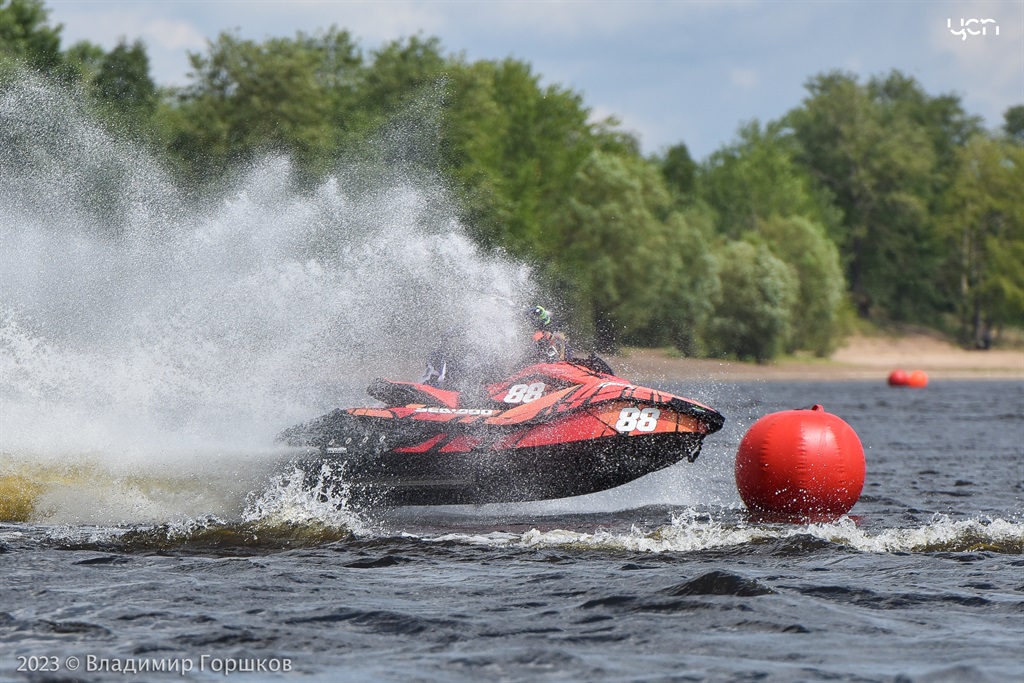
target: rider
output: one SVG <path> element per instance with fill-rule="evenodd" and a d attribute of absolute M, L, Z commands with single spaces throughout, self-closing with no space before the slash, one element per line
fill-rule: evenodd
<path fill-rule="evenodd" d="M 474 365 L 470 358 L 469 347 L 464 332 L 453 327 L 442 336 L 440 345 L 426 357 L 426 367 L 419 383 L 446 389 L 453 389 L 468 382 L 467 370 Z M 551 312 L 543 306 L 532 306 L 526 310 L 526 317 L 534 329 L 534 334 L 527 357 L 528 362 L 555 362 L 568 359 L 571 355 L 565 335 L 558 330 L 551 317 Z"/>
<path fill-rule="evenodd" d="M 534 343 L 530 360 L 534 362 L 549 362 L 568 361 L 588 368 L 597 372 L 609 375 L 614 375 L 612 368 L 602 359 L 592 352 L 586 357 L 575 357 L 570 347 L 565 334 L 558 330 L 549 311 L 541 306 L 535 306 L 527 311 L 527 316 L 533 324 L 535 331 L 533 337 Z"/>
<path fill-rule="evenodd" d="M 427 356 L 425 369 L 418 383 L 440 388 L 451 389 L 465 388 L 466 384 L 472 384 L 469 371 L 475 365 L 468 350 L 471 348 L 464 336 L 454 327 L 445 332 L 440 345 Z M 565 334 L 558 330 L 553 321 L 550 311 L 541 306 L 533 306 L 525 312 L 534 329 L 533 340 L 528 357 L 529 363 L 564 361 L 572 357 Z"/>
<path fill-rule="evenodd" d="M 551 313 L 545 308 L 538 305 L 528 309 L 527 316 L 535 330 L 533 336 L 533 351 L 532 356 L 534 360 L 550 362 L 563 361 L 571 357 L 571 354 L 565 334 L 558 330 L 552 319 Z"/>
<path fill-rule="evenodd" d="M 452 389 L 456 380 L 462 382 L 465 378 L 466 347 L 467 345 L 464 337 L 456 328 L 452 327 L 445 332 L 438 347 L 429 353 L 426 359 L 426 367 L 423 374 L 419 379 L 419 383 L 441 388 Z"/>

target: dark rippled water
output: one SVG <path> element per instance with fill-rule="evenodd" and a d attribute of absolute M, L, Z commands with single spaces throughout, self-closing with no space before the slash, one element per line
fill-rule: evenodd
<path fill-rule="evenodd" d="M 22 470 L 20 483 L 41 497 L 30 521 L 1 524 L 0 676 L 4 681 L 247 680 L 383 681 L 1024 681 L 1024 389 L 1020 382 L 935 382 L 925 390 L 893 390 L 878 382 L 664 386 L 670 390 L 704 400 L 727 415 L 727 429 L 709 440 L 702 456 L 615 491 L 580 499 L 518 506 L 380 511 L 339 511 L 280 482 L 262 482 L 247 499 L 217 498 L 216 479 L 178 481 L 174 497 L 154 478 L 104 483 L 102 474 L 90 469 L 87 483 L 63 480 L 64 493 L 47 492 Z M 732 469 L 736 445 L 752 422 L 767 412 L 819 403 L 854 426 L 865 446 L 868 475 L 863 497 L 848 517 L 832 523 L 791 525 L 748 519 L 735 491 Z M 102 522 L 105 507 L 115 508 L 123 523 Z"/>

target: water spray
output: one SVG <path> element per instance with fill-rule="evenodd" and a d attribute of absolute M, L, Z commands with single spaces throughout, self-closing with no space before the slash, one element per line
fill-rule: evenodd
<path fill-rule="evenodd" d="M 273 438 L 283 427 L 358 398 L 372 376 L 417 374 L 423 356 L 445 329 L 457 324 L 490 353 L 501 353 L 521 331 L 513 311 L 491 305 L 479 292 L 525 301 L 533 287 L 526 266 L 482 253 L 468 237 L 446 192 L 433 180 L 396 169 L 374 185 L 356 168 L 342 168 L 312 191 L 298 192 L 290 160 L 277 156 L 256 161 L 225 193 L 194 205 L 183 197 L 157 161 L 140 148 L 110 135 L 70 96 L 31 80 L 9 87 L 0 97 L 0 228 L 3 299 L 0 303 L 0 458 L 10 467 L 91 464 L 125 476 L 168 465 L 192 473 L 223 469 L 218 485 L 274 454 Z"/>

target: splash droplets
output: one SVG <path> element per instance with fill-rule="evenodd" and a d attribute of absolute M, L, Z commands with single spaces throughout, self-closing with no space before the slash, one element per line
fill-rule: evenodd
<path fill-rule="evenodd" d="M 342 404 L 363 400 L 365 383 L 375 375 L 407 376 L 420 370 L 420 360 L 448 327 L 458 326 L 494 355 L 520 340 L 515 309 L 494 301 L 525 299 L 532 287 L 527 267 L 477 250 L 460 224 L 448 195 L 436 181 L 396 167 L 377 175 L 351 164 L 309 191 L 296 191 L 291 162 L 281 157 L 261 159 L 219 196 L 191 204 L 144 149 L 111 135 L 84 114 L 77 100 L 29 80 L 0 94 L 0 270 L 4 295 L 0 304 L 0 457 L 22 461 L 90 461 L 123 472 L 203 454 L 201 471 L 230 456 L 273 450 L 273 437 L 283 428 Z"/>
<path fill-rule="evenodd" d="M 278 429 L 335 404 L 346 391 L 359 398 L 366 374 L 408 371 L 449 326 L 467 327 L 484 346 L 497 352 L 517 335 L 515 310 L 494 304 L 495 296 L 514 300 L 530 288 L 528 271 L 520 265 L 482 254 L 467 237 L 441 187 L 396 171 L 374 187 L 353 169 L 343 169 L 310 192 L 296 192 L 288 159 L 263 159 L 220 198 L 190 206 L 148 156 L 81 117 L 72 101 L 33 83 L 10 89 L 0 100 L 0 111 L 10 144 L 0 154 L 0 234 L 6 246 L 0 258 L 5 292 L 0 321 L 0 353 L 6 386 L 5 453 L 27 445 L 80 447 L 86 426 L 108 424 L 107 434 L 90 447 L 151 451 L 155 444 L 227 442 L 238 445 L 265 445 Z"/>

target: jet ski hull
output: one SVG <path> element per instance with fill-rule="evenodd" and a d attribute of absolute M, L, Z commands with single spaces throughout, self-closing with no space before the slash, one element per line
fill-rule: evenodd
<path fill-rule="evenodd" d="M 631 384 L 617 377 L 560 363 L 536 367 L 489 388 L 492 400 L 487 407 L 458 407 L 457 398 L 410 383 L 371 384 L 371 392 L 386 399 L 425 401 L 387 408 L 340 409 L 281 435 L 290 443 L 311 448 L 298 462 L 310 481 L 343 485 L 352 499 L 387 505 L 442 505 L 521 502 L 578 496 L 611 489 L 684 460 L 694 461 L 706 436 L 720 429 L 724 420 L 716 411 L 691 400 Z"/>
<path fill-rule="evenodd" d="M 329 483 L 345 486 L 353 499 L 394 506 L 475 504 L 521 502 L 578 496 L 614 488 L 684 460 L 692 460 L 699 452 L 704 435 L 680 432 L 670 437 L 650 435 L 627 439 L 616 437 L 521 448 L 504 451 L 483 449 L 464 452 L 413 453 L 381 448 L 388 440 L 372 445 L 373 436 L 363 446 L 329 447 L 310 453 L 301 460 L 301 468 L 317 479 L 326 474 Z"/>

